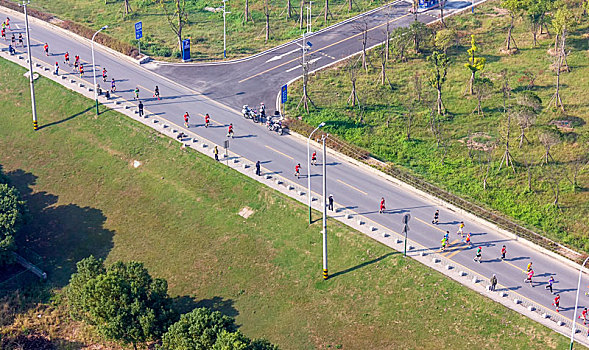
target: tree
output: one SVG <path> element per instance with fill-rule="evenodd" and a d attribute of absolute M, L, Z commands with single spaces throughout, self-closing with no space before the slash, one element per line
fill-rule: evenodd
<path fill-rule="evenodd" d="M 428 37 L 430 37 L 432 33 L 431 29 L 423 23 L 418 21 L 414 21 L 409 27 L 409 34 L 413 42 L 414 49 L 415 53 L 420 54 L 420 49 Z"/>
<path fill-rule="evenodd" d="M 560 93 L 560 77 L 563 65 L 566 61 L 566 40 L 569 28 L 573 25 L 573 16 L 571 11 L 564 5 L 558 9 L 552 22 L 556 32 L 555 53 L 557 54 L 556 63 L 556 81 L 555 92 L 548 104 L 551 105 L 553 100 L 555 108 L 560 107 L 561 111 L 564 112 L 564 105 L 563 105 Z M 558 39 L 560 37 L 560 46 L 557 47 Z"/>
<path fill-rule="evenodd" d="M 164 12 L 170 28 L 176 36 L 177 38 L 180 52 L 182 52 L 182 33 L 183 27 L 187 19 L 186 4 L 186 0 L 172 0 L 172 9 L 170 10 L 167 0 L 157 0 L 160 6 Z"/>
<path fill-rule="evenodd" d="M 265 43 L 268 43 L 270 36 L 270 23 L 269 19 L 270 15 L 269 8 L 268 0 L 265 0 L 264 3 L 264 13 L 266 22 L 265 29 Z"/>
<path fill-rule="evenodd" d="M 541 133 L 539 136 L 539 140 L 544 147 L 545 148 L 545 152 L 542 158 L 542 159 L 545 164 L 548 164 L 548 158 L 552 159 L 554 162 L 554 159 L 550 153 L 551 148 L 559 143 L 560 143 L 560 138 L 553 132 L 548 131 Z"/>
<path fill-rule="evenodd" d="M 530 128 L 535 122 L 536 116 L 540 113 L 542 106 L 542 101 L 536 94 L 530 91 L 524 91 L 516 96 L 516 105 L 513 110 L 516 121 L 520 129 L 519 148 L 522 147 L 524 140 L 529 141 L 525 134 L 526 130 Z"/>
<path fill-rule="evenodd" d="M 512 37 L 512 33 L 514 26 L 515 17 L 519 16 L 521 12 L 525 7 L 525 0 L 501 0 L 501 7 L 505 9 L 509 12 L 510 18 L 510 24 L 507 35 L 507 38 L 505 42 L 506 46 L 505 50 L 510 53 L 511 49 L 511 45 L 512 41 L 517 50 L 517 45 Z"/>
<path fill-rule="evenodd" d="M 367 74 L 368 71 L 367 62 L 367 53 L 366 53 L 368 37 L 368 21 L 364 20 L 359 23 L 358 23 L 353 26 L 355 30 L 359 32 L 361 35 L 360 39 L 362 46 L 362 66 L 365 70 Z"/>
<path fill-rule="evenodd" d="M 437 98 L 436 103 L 438 116 L 445 112 L 442 97 L 442 87 L 446 79 L 447 71 L 449 64 L 449 60 L 445 54 L 435 51 L 426 59 L 431 63 L 431 67 L 429 80 L 430 84 L 437 92 Z"/>
<path fill-rule="evenodd" d="M 235 332 L 230 332 L 223 330 L 218 336 L 217 340 L 213 346 L 212 346 L 211 350 L 250 350 L 250 340 L 246 337 L 239 331 Z"/>
<path fill-rule="evenodd" d="M 347 103 L 352 103 L 352 107 L 355 107 L 357 102 L 359 107 L 360 101 L 357 94 L 356 84 L 357 76 L 357 71 L 358 69 L 356 60 L 351 60 L 353 61 L 350 61 L 347 68 L 349 73 L 350 81 L 352 86 L 352 90 L 350 95 L 347 101 Z"/>
<path fill-rule="evenodd" d="M 174 313 L 171 308 L 171 300 L 167 293 L 167 282 L 162 279 L 153 279 L 145 268 L 142 263 L 132 261 L 128 263 L 116 262 L 111 266 L 105 269 L 102 262 L 90 257 L 88 261 L 82 260 L 77 266 L 81 269 L 69 280 L 72 288 L 68 288 L 66 293 L 72 315 L 95 327 L 97 331 L 107 338 L 127 344 L 132 344 L 135 350 L 138 344 L 151 340 L 159 339 L 167 328 L 174 320 Z"/>
<path fill-rule="evenodd" d="M 15 188 L 4 183 L 0 183 L 0 266 L 7 264 L 12 263 L 14 257 L 12 252 L 16 250 L 16 245 L 14 236 L 17 232 L 23 222 L 24 202 L 19 199 L 19 193 Z"/>
<path fill-rule="evenodd" d="M 180 319 L 169 327 L 167 332 L 163 335 L 162 340 L 163 348 L 167 350 L 200 350 L 211 349 L 216 342 L 218 337 L 223 331 L 230 332 L 235 332 L 237 327 L 233 318 L 223 315 L 217 311 L 212 311 L 206 308 L 197 308 L 186 314 L 181 315 Z"/>
<path fill-rule="evenodd" d="M 471 34 L 471 48 L 467 50 L 468 54 L 468 60 L 466 64 L 465 62 L 465 67 L 468 68 L 471 72 L 469 87 L 470 94 L 473 95 L 474 93 L 474 84 L 476 73 L 484 69 L 487 60 L 483 57 L 477 57 L 478 46 L 476 45 L 475 36 Z"/>
<path fill-rule="evenodd" d="M 292 9 L 291 0 L 287 0 L 287 4 L 286 17 L 288 19 L 292 17 L 291 10 Z"/>
<path fill-rule="evenodd" d="M 527 17 L 530 23 L 530 30 L 532 34 L 533 38 L 533 47 L 536 47 L 537 43 L 537 36 L 538 32 L 541 28 L 545 21 L 546 15 L 548 11 L 552 10 L 553 4 L 553 0 L 526 0 L 524 7 L 525 8 Z"/>
<path fill-rule="evenodd" d="M 477 106 L 472 113 L 477 112 L 478 115 L 482 115 L 484 118 L 484 113 L 482 107 L 482 101 L 488 97 L 492 91 L 494 84 L 488 77 L 480 77 L 475 79 L 474 86 L 475 93 L 477 98 Z"/>
<path fill-rule="evenodd" d="M 123 0 L 123 11 L 125 16 L 129 15 L 132 10 L 131 9 L 129 2 L 129 0 Z"/>
<path fill-rule="evenodd" d="M 409 43 L 410 36 L 409 35 L 409 29 L 405 27 L 398 27 L 393 30 L 391 34 L 391 38 L 392 50 L 395 56 L 395 59 L 405 63 L 406 59 L 406 50 Z"/>
<path fill-rule="evenodd" d="M 438 50 L 442 50 L 444 54 L 447 54 L 447 50 L 451 47 L 456 45 L 458 40 L 457 33 L 455 29 L 442 29 L 436 33 L 434 41 L 435 45 Z"/>
<path fill-rule="evenodd" d="M 570 182 L 574 191 L 578 190 L 580 187 L 577 180 L 580 173 L 582 173 L 589 165 L 589 150 L 585 149 L 580 153 L 575 155 L 574 159 L 569 163 L 571 177 L 567 176 L 567 178 Z"/>

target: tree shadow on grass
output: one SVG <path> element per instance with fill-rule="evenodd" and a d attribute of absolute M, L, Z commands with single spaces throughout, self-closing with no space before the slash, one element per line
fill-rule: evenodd
<path fill-rule="evenodd" d="M 73 204 L 58 205 L 58 196 L 44 192 L 34 192 L 32 186 L 36 184 L 37 176 L 22 170 L 17 170 L 6 174 L 11 184 L 18 189 L 28 208 L 28 218 L 16 238 L 18 247 L 30 249 L 40 256 L 42 261 L 42 269 L 47 273 L 49 286 L 62 287 L 68 284 L 71 275 L 75 270 L 78 261 L 91 255 L 104 259 L 113 247 L 113 240 L 114 232 L 103 228 L 106 219 L 101 210 L 89 207 L 83 207 Z"/>
<path fill-rule="evenodd" d="M 225 299 L 219 296 L 214 296 L 213 298 L 200 300 L 199 302 L 195 303 L 193 308 L 197 308 L 204 307 L 208 308 L 213 311 L 218 311 L 227 316 L 233 317 L 234 318 L 239 315 L 239 311 L 234 307 L 234 301 L 231 299 Z"/>

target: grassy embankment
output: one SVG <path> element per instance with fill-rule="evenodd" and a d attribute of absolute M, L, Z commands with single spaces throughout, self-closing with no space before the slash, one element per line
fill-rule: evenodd
<path fill-rule="evenodd" d="M 48 286 L 56 295 L 67 282 L 78 260 L 91 254 L 111 261 L 132 259 L 143 261 L 153 275 L 168 279 L 171 294 L 185 307 L 208 306 L 235 317 L 246 336 L 265 337 L 283 349 L 339 348 L 344 349 L 469 349 L 473 348 L 516 349 L 565 348 L 566 338 L 480 295 L 336 222 L 331 222 L 329 239 L 331 280 L 321 280 L 321 243 L 318 223 L 308 228 L 304 206 L 196 152 L 180 150 L 177 143 L 110 110 L 95 118 L 92 102 L 43 78 L 37 82 L 37 106 L 42 128 L 34 133 L 31 128 L 28 82 L 22 75 L 25 70 L 5 61 L 0 61 L 0 148 L 0 163 L 15 186 L 20 190 L 30 209 L 30 218 L 17 242 L 34 250 L 44 257 L 49 276 Z M 64 349 L 80 347 L 101 341 L 66 319 L 58 306 L 42 306 L 14 315 L 2 304 L 2 333 L 11 330 L 44 331 Z M 255 213 L 246 220 L 237 214 L 246 205 Z M 135 159 L 143 163 L 138 169 L 130 165 Z"/>
<path fill-rule="evenodd" d="M 436 93 L 428 84 L 431 65 L 424 58 L 432 52 L 431 45 L 420 56 L 410 52 L 408 62 L 388 62 L 387 74 L 392 86 L 380 84 L 380 55 L 371 51 L 369 72 L 358 69 L 356 85 L 362 108 L 352 107 L 347 101 L 352 91 L 347 61 L 310 77 L 309 92 L 318 108 L 308 115 L 298 111 L 311 126 L 327 120 L 326 131 L 368 150 L 379 159 L 395 164 L 453 193 L 500 212 L 549 237 L 589 252 L 589 166 L 579 176 L 577 189 L 572 186 L 574 159 L 589 154 L 589 129 L 588 125 L 589 105 L 586 100 L 589 72 L 587 61 L 588 43 L 585 35 L 589 22 L 585 15 L 569 34 L 567 50 L 571 50 L 567 60 L 572 72 L 562 72 L 561 95 L 565 105 L 565 114 L 547 106 L 555 90 L 555 72 L 548 68 L 554 59 L 546 53 L 554 44 L 554 36 L 541 35 L 537 47 L 532 47 L 532 35 L 526 20 L 518 19 L 513 34 L 520 51 L 511 56 L 500 53 L 505 42 L 509 19 L 498 7 L 500 1 L 492 1 L 478 8 L 474 16 L 469 12 L 447 20 L 449 28 L 456 28 L 461 39 L 458 46 L 449 49 L 448 54 L 451 61 L 443 91 L 443 99 L 449 114 L 439 119 L 441 133 L 440 146 L 431 130 L 429 102 L 421 102 L 414 108 L 410 141 L 406 138 L 408 107 L 416 97 L 415 73 L 420 77 L 424 99 L 432 101 Z M 535 82 L 530 89 L 542 99 L 544 108 L 526 134 L 528 141 L 519 149 L 519 128 L 515 117 L 511 119 L 510 150 L 516 162 L 515 174 L 504 166 L 498 170 L 504 152 L 507 118 L 503 113 L 500 71 L 506 68 L 508 73 L 512 99 L 507 103 L 513 103 L 515 96 L 527 89 L 530 76 L 535 76 Z M 463 66 L 467 61 L 467 50 L 470 46 L 470 34 L 475 34 L 480 56 L 485 57 L 487 62 L 483 74 L 495 82 L 492 93 L 482 101 L 484 116 L 473 113 L 478 99 L 465 91 L 471 72 Z M 549 151 L 555 159 L 543 166 L 541 160 L 545 150 L 538 136 L 547 131 L 557 134 L 560 142 Z M 292 88 L 293 94 L 288 110 L 293 111 L 300 99 L 301 85 L 299 80 Z M 492 147 L 487 189 L 482 188 L 487 172 L 487 153 L 475 150 L 477 146 Z M 573 130 L 558 129 L 549 123 L 556 120 L 572 120 Z M 469 138 L 477 142 L 470 158 L 466 142 Z M 553 205 L 555 197 L 555 183 L 559 184 L 559 208 Z M 528 178 L 526 162 L 530 163 L 532 191 L 528 191 Z"/>
<path fill-rule="evenodd" d="M 157 0 L 129 0 L 132 11 L 129 16 L 123 16 L 123 1 L 101 1 L 79 0 L 38 0 L 31 3 L 33 8 L 53 14 L 60 18 L 80 23 L 96 30 L 105 25 L 110 25 L 105 33 L 120 40 L 136 45 L 134 23 L 138 21 L 143 21 L 143 36 L 141 50 L 149 55 L 164 57 L 179 57 L 179 51 L 176 37 L 170 28 L 165 15 Z M 269 1 L 270 15 L 270 40 L 265 42 L 265 26 L 264 1 L 260 0 L 255 1 L 249 0 L 249 11 L 251 19 L 244 24 L 245 0 L 227 1 L 227 11 L 231 12 L 227 17 L 227 55 L 229 59 L 247 56 L 300 37 L 302 32 L 299 28 L 299 2 L 291 0 L 291 18 L 287 19 L 287 0 Z M 223 56 L 223 21 L 222 12 L 207 11 L 204 7 L 221 8 L 223 1 L 199 1 L 186 1 L 187 21 L 183 30 L 183 38 L 191 38 L 191 50 L 192 58 L 198 60 L 221 60 Z M 352 10 L 348 12 L 348 0 L 336 0 L 329 2 L 331 16 L 324 20 L 324 3 L 313 3 L 312 31 L 315 31 L 384 4 L 385 0 L 354 0 Z M 306 9 L 304 18 L 303 29 L 306 25 Z"/>

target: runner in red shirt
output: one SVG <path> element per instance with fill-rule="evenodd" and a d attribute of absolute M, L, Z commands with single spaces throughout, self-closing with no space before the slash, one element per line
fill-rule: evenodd
<path fill-rule="evenodd" d="M 315 151 L 314 151 L 311 158 L 311 163 L 312 165 L 316 165 L 317 157 L 317 155 Z"/>
<path fill-rule="evenodd" d="M 81 77 L 83 77 L 84 71 L 83 64 L 80 64 L 79 70 L 80 76 Z"/>
<path fill-rule="evenodd" d="M 66 51 L 66 52 L 64 56 L 64 63 L 67 63 L 69 65 L 70 62 L 69 57 L 69 52 Z"/>
<path fill-rule="evenodd" d="M 102 75 L 103 79 L 103 83 L 104 82 L 108 81 L 106 80 L 107 76 L 107 72 L 106 68 L 103 67 Z"/>
<path fill-rule="evenodd" d="M 48 45 L 46 42 L 43 47 L 44 49 L 44 51 L 47 57 L 49 54 L 48 49 Z"/>
<path fill-rule="evenodd" d="M 74 69 L 74 73 L 77 69 L 79 64 L 79 59 L 81 58 L 77 55 L 75 56 Z"/>
<path fill-rule="evenodd" d="M 506 247 L 504 244 L 501 250 L 501 260 L 504 260 L 505 259 L 506 251 Z"/>
<path fill-rule="evenodd" d="M 233 126 L 232 123 L 231 123 L 228 128 L 228 132 L 227 137 L 229 137 L 233 138 L 234 136 Z"/>
<path fill-rule="evenodd" d="M 385 207 L 385 200 L 383 196 L 381 199 L 379 213 L 383 213 L 386 208 Z"/>
<path fill-rule="evenodd" d="M 295 175 L 297 178 L 297 180 L 300 176 L 300 163 L 298 163 L 295 167 Z"/>
<path fill-rule="evenodd" d="M 2 28 L 1 31 L 1 37 L 5 39 L 3 40 L 6 40 L 5 28 Z"/>
<path fill-rule="evenodd" d="M 189 115 L 187 111 L 184 116 L 184 123 L 185 127 L 187 127 L 188 129 L 189 125 L 188 123 L 189 119 Z"/>
<path fill-rule="evenodd" d="M 208 128 L 210 122 L 210 118 L 208 112 L 205 116 L 205 127 Z"/>
<path fill-rule="evenodd" d="M 588 312 L 587 308 L 584 308 L 583 312 L 582 310 L 582 315 L 578 317 L 583 319 L 583 324 L 586 325 L 587 317 L 587 310 Z"/>
<path fill-rule="evenodd" d="M 554 300 L 554 303 L 552 305 L 556 307 L 556 312 L 559 312 L 559 308 L 560 296 L 561 295 L 557 294 Z"/>

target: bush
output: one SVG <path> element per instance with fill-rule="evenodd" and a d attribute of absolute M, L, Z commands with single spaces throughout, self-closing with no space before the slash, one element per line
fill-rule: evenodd
<path fill-rule="evenodd" d="M 5 183 L 0 185 L 0 266 L 2 266 L 13 262 L 13 256 L 12 252 L 16 250 L 16 245 L 14 236 L 23 222 L 24 202 L 20 200 L 18 191 L 14 188 Z"/>

